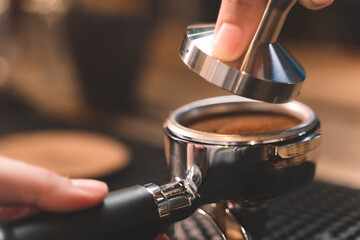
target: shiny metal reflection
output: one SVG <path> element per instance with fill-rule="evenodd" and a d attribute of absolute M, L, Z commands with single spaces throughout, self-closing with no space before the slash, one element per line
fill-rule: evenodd
<path fill-rule="evenodd" d="M 305 72 L 292 56 L 276 41 L 288 13 L 292 7 L 297 2 L 294 0 L 270 0 L 268 4 L 259 27 L 246 53 L 239 59 L 233 62 L 223 62 L 215 58 L 211 54 L 211 47 L 214 31 L 214 24 L 204 24 L 192 25 L 187 28 L 186 34 L 180 49 L 180 57 L 188 67 L 208 81 L 235 94 L 254 99 L 274 103 L 281 103 L 288 102 L 296 97 L 299 93 L 303 82 L 305 78 Z"/>
<path fill-rule="evenodd" d="M 223 233 L 222 229 L 220 229 L 218 225 L 214 220 L 210 214 L 206 212 L 202 209 L 198 209 L 191 217 L 187 218 L 180 222 L 178 222 L 170 226 L 170 233 L 169 235 L 171 239 L 182 240 L 196 239 L 201 240 L 205 239 L 218 240 L 230 240 Z"/>
<path fill-rule="evenodd" d="M 200 100 L 183 106 L 172 112 L 164 124 L 165 151 L 173 182 L 159 187 L 168 205 L 166 209 L 170 214 L 170 222 L 178 221 L 191 215 L 200 205 L 225 201 L 262 201 L 295 191 L 307 185 L 313 180 L 321 137 L 319 131 L 320 123 L 314 111 L 305 105 L 298 102 L 293 102 L 282 104 L 272 104 L 244 99 L 238 96 L 224 96 Z M 249 134 L 223 134 L 204 132 L 191 129 L 186 124 L 194 119 L 221 114 L 227 114 L 243 112 L 265 112 L 263 111 L 290 115 L 300 119 L 301 123 L 293 127 L 277 131 Z M 168 215 L 163 217 L 169 219 Z"/>
<path fill-rule="evenodd" d="M 250 230 L 245 218 L 240 219 L 241 213 L 246 213 L 247 217 L 259 216 L 264 220 L 262 213 L 266 206 L 264 202 L 269 199 L 293 192 L 309 184 L 313 180 L 318 153 L 319 146 L 321 142 L 320 123 L 314 111 L 305 105 L 295 101 L 283 104 L 272 104 L 247 99 L 237 96 L 224 96 L 200 100 L 185 105 L 173 111 L 163 124 L 166 158 L 172 178 L 170 183 L 160 186 L 149 184 L 145 186 L 152 195 L 158 208 L 160 220 L 160 231 L 166 229 L 171 224 L 186 219 L 201 208 L 214 220 L 226 239 L 231 240 L 255 240 L 258 235 L 255 230 Z M 297 118 L 300 122 L 295 125 L 280 130 L 241 134 L 225 134 L 195 130 L 188 124 L 195 120 L 223 114 L 254 113 L 265 112 L 283 114 Z M 253 226 L 260 229 L 265 221 L 261 221 Z M 239 226 L 237 222 L 244 225 Z"/>

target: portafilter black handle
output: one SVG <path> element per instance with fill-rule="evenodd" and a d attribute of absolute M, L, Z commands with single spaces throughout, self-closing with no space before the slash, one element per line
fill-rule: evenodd
<path fill-rule="evenodd" d="M 0 228 L 0 240 L 80 240 L 78 239 L 90 240 L 109 239 L 107 240 L 130 239 L 154 239 L 160 232 L 160 219 L 157 205 L 152 194 L 143 186 L 135 186 L 110 193 L 103 203 L 95 207 L 88 209 L 74 212 L 64 213 L 41 213 L 34 216 L 16 220 Z"/>

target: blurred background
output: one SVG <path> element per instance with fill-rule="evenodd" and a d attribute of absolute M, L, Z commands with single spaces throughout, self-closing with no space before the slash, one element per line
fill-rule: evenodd
<path fill-rule="evenodd" d="M 197 22 L 215 22 L 220 4 L 220 0 L 76 0 L 0 0 L 0 129 L 2 134 L 20 131 L 35 118 L 42 119 L 41 123 L 58 122 L 73 126 L 99 128 L 122 136 L 133 141 L 162 148 L 162 123 L 171 111 L 182 105 L 198 99 L 228 94 L 217 87 L 211 85 L 186 68 L 178 56 L 178 51 L 187 26 Z M 322 123 L 323 141 L 316 178 L 337 184 L 360 188 L 360 30 L 359 0 L 336 1 L 331 7 L 314 12 L 297 5 L 291 11 L 280 37 L 280 41 L 298 60 L 305 67 L 307 78 L 298 99 L 311 107 L 317 112 Z"/>

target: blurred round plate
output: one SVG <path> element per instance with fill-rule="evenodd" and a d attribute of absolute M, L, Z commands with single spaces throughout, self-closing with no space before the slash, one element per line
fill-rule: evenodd
<path fill-rule="evenodd" d="M 127 147 L 123 144 L 107 136 L 97 133 L 83 131 L 61 130 L 45 130 L 11 134 L 3 136 L 0 140 L 0 155 L 6 157 L 43 167 L 56 172 L 62 175 L 74 178 L 89 178 L 98 177 L 111 174 L 124 168 L 130 163 L 130 153 Z"/>

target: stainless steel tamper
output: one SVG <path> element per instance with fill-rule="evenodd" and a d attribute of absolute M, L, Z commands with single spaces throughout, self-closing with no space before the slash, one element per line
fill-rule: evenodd
<path fill-rule="evenodd" d="M 267 5 L 265 12 L 255 35 L 250 45 L 244 55 L 234 62 L 224 62 L 211 56 L 211 48 L 214 31 L 214 24 L 204 24 L 192 25 L 187 28 L 186 35 L 180 49 L 180 57 L 187 66 L 206 80 L 216 85 L 237 95 L 253 99 L 274 103 L 283 103 L 294 99 L 299 93 L 303 82 L 305 78 L 305 74 L 302 68 L 296 61 L 277 41 L 278 36 L 289 12 L 296 2 L 296 0 L 270 0 Z"/>

